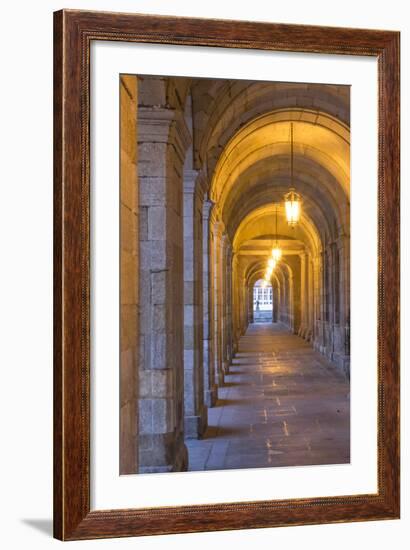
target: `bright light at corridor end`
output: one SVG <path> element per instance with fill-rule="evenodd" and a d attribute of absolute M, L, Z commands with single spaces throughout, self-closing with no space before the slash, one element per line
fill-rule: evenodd
<path fill-rule="evenodd" d="M 301 208 L 301 199 L 299 194 L 292 188 L 284 197 L 285 203 L 285 209 L 287 222 L 291 227 L 295 226 L 298 222 L 300 218 Z"/>
<path fill-rule="evenodd" d="M 272 251 L 271 255 L 274 262 L 278 262 L 281 258 L 282 254 L 282 250 L 278 247 L 277 246 L 273 248 Z"/>
<path fill-rule="evenodd" d="M 268 261 L 268 268 L 273 270 L 275 268 L 276 262 L 274 258 L 270 258 Z"/>
<path fill-rule="evenodd" d="M 272 275 L 274 270 L 276 266 L 276 261 L 272 258 L 271 257 L 268 261 L 268 266 L 264 276 L 264 277 L 265 286 L 264 284 L 265 287 L 268 282 L 270 285 Z"/>

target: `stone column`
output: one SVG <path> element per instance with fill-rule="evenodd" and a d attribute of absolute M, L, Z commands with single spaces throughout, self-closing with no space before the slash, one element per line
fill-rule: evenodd
<path fill-rule="evenodd" d="M 304 251 L 299 255 L 300 259 L 300 300 L 301 314 L 300 325 L 298 333 L 300 337 L 306 338 L 308 320 L 308 293 L 307 270 L 307 255 L 305 251 Z"/>
<path fill-rule="evenodd" d="M 238 256 L 235 252 L 232 255 L 232 329 L 233 349 L 232 351 L 233 355 L 237 352 L 239 339 L 239 309 L 238 286 L 238 280 L 239 276 L 238 271 Z"/>
<path fill-rule="evenodd" d="M 212 321 L 212 332 L 213 352 L 215 379 L 218 386 L 223 385 L 224 380 L 223 375 L 222 352 L 222 296 L 221 292 L 222 278 L 222 271 L 221 267 L 222 261 L 222 238 L 223 228 L 222 223 L 217 217 L 213 210 L 211 224 L 213 237 L 212 242 L 211 266 L 212 272 L 212 310 L 213 314 Z"/>
<path fill-rule="evenodd" d="M 248 323 L 253 323 L 254 321 L 253 302 L 253 296 L 254 288 L 253 286 L 249 286 L 248 289 L 248 294 L 249 308 Z"/>
<path fill-rule="evenodd" d="M 308 333 L 307 338 L 311 343 L 314 339 L 315 331 L 315 305 L 314 284 L 313 261 L 310 255 L 308 257 L 308 276 L 309 298 L 309 306 L 308 329 Z"/>
<path fill-rule="evenodd" d="M 242 271 L 240 280 L 241 288 L 242 315 L 241 324 L 241 336 L 244 335 L 248 326 L 249 305 L 248 302 L 248 289 L 246 283 L 246 279 Z"/>
<path fill-rule="evenodd" d="M 207 422 L 207 409 L 204 403 L 204 380 L 202 350 L 203 343 L 202 338 L 202 314 L 200 288 L 202 265 L 202 214 L 198 211 L 202 206 L 202 199 L 199 195 L 196 181 L 198 173 L 193 170 L 184 170 L 184 177 L 184 390 L 185 438 L 198 438 L 202 436 L 206 428 Z"/>
<path fill-rule="evenodd" d="M 337 239 L 337 248 L 339 256 L 339 312 L 338 339 L 336 343 L 335 356 L 335 362 L 345 373 L 348 377 L 350 374 L 350 237 L 344 234 Z"/>
<path fill-rule="evenodd" d="M 231 358 L 229 336 L 230 332 L 229 309 L 230 305 L 229 288 L 229 275 L 230 253 L 231 247 L 228 235 L 223 233 L 221 241 L 221 249 L 222 259 L 220 268 L 221 282 L 221 296 L 222 324 L 221 344 L 222 350 L 222 366 L 224 374 L 228 374 Z"/>
<path fill-rule="evenodd" d="M 322 250 L 320 250 L 314 260 L 314 274 L 315 286 L 316 308 L 316 324 L 314 348 L 324 354 L 324 286 L 323 263 L 324 255 Z"/>
<path fill-rule="evenodd" d="M 274 323 L 278 322 L 279 318 L 278 312 L 279 300 L 279 295 L 278 282 L 276 276 L 274 280 L 272 283 L 272 322 Z"/>
<path fill-rule="evenodd" d="M 138 141 L 140 198 L 140 285 L 141 307 L 140 311 L 139 430 L 139 472 L 181 471 L 187 468 L 187 455 L 183 434 L 184 426 L 183 379 L 183 242 L 182 197 L 183 191 L 182 174 L 185 152 L 191 139 L 181 112 L 166 107 L 166 81 L 161 78 L 143 81 L 148 87 L 156 85 L 152 93 L 143 86 L 138 113 Z M 155 99 L 165 106 L 146 105 Z"/>
<path fill-rule="evenodd" d="M 230 242 L 227 253 L 226 264 L 225 276 L 226 284 L 226 294 L 225 298 L 226 306 L 226 330 L 227 336 L 226 349 L 226 353 L 228 365 L 231 365 L 233 351 L 232 346 L 232 248 Z"/>
<path fill-rule="evenodd" d="M 293 333 L 297 333 L 296 324 L 295 298 L 295 282 L 292 273 L 289 273 L 288 276 L 288 313 L 290 321 L 290 327 Z"/>
<path fill-rule="evenodd" d="M 212 407 L 216 404 L 217 396 L 217 386 L 216 388 L 213 366 L 212 324 L 211 326 L 212 318 L 211 279 L 211 273 L 210 254 L 212 245 L 210 227 L 210 216 L 213 204 L 209 199 L 204 201 L 202 212 L 202 222 L 203 232 L 202 236 L 203 276 L 203 362 L 204 384 L 204 395 L 205 403 L 208 407 Z"/>

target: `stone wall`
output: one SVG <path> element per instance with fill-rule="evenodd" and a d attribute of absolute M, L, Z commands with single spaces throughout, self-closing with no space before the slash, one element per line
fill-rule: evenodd
<path fill-rule="evenodd" d="M 181 470 L 187 468 L 187 454 L 184 442 L 184 334 L 183 305 L 184 301 L 183 236 L 183 168 L 186 150 L 191 140 L 181 110 L 169 108 L 168 96 L 173 93 L 166 78 L 139 79 L 138 143 L 140 194 L 140 335 L 139 344 L 141 359 L 139 374 L 140 389 L 139 398 L 139 472 L 155 472 Z"/>
<path fill-rule="evenodd" d="M 138 202 L 137 152 L 136 130 L 137 122 L 137 98 L 138 90 L 136 77 L 122 75 L 120 81 L 121 150 L 120 195 L 120 365 L 120 408 L 120 474 L 136 473 L 138 466 L 138 450 L 137 446 L 138 416 L 138 324 L 139 291 L 138 282 L 139 259 Z"/>

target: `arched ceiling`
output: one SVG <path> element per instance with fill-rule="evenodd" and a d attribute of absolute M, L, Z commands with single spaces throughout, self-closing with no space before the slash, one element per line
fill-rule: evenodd
<path fill-rule="evenodd" d="M 350 161 L 349 129 L 335 119 L 326 115 L 304 111 L 294 110 L 288 110 L 265 114 L 249 123 L 233 136 L 219 157 L 212 179 L 210 191 L 210 198 L 222 206 L 231 189 L 242 174 L 253 165 L 264 159 L 272 159 L 279 155 L 290 157 L 290 126 L 293 121 L 294 133 L 294 154 L 308 158 L 331 174 L 341 187 L 347 196 L 349 196 Z"/>
<path fill-rule="evenodd" d="M 151 103 L 153 92 L 160 102 L 171 109 L 182 110 L 189 123 L 193 141 L 188 168 L 198 170 L 209 197 L 215 204 L 216 218 L 225 229 L 236 254 L 242 255 L 248 268 L 263 275 L 273 241 L 277 238 L 285 256 L 277 268 L 275 278 L 291 277 L 291 269 L 286 262 L 286 256 L 307 250 L 316 255 L 327 242 L 349 232 L 350 178 L 350 87 L 315 84 L 236 81 L 230 80 L 151 77 L 145 93 Z M 293 229 L 288 226 L 284 217 L 283 197 L 292 185 L 302 197 L 302 213 L 300 223 Z M 290 179 L 290 130 L 292 122 L 294 130 L 294 178 Z M 275 214 L 278 206 L 278 227 L 276 233 Z M 166 83 L 165 98 L 163 91 L 165 79 Z"/>
<path fill-rule="evenodd" d="M 291 185 L 289 162 L 289 157 L 282 155 L 266 158 L 252 165 L 240 175 L 219 207 L 229 233 L 232 238 L 240 222 L 251 210 L 268 203 L 278 203 L 283 204 L 283 196 L 288 190 Z M 335 228 L 342 228 L 347 231 L 349 219 L 349 201 L 341 187 L 332 175 L 319 165 L 303 156 L 296 155 L 294 159 L 294 183 L 302 197 L 303 209 L 310 212 L 319 230 L 328 232 Z"/>
<path fill-rule="evenodd" d="M 248 266 L 245 276 L 246 278 L 246 283 L 249 288 L 252 288 L 255 283 L 260 279 L 263 279 L 266 268 L 266 262 L 261 260 L 255 262 L 251 262 Z M 280 261 L 282 262 L 278 263 L 272 275 L 272 282 L 275 281 L 280 284 L 280 282 L 289 282 L 292 278 L 292 270 L 290 266 L 284 261 Z"/>
<path fill-rule="evenodd" d="M 251 211 L 248 215 L 244 217 L 238 227 L 233 240 L 233 248 L 235 252 L 244 251 L 254 251 L 258 254 L 268 254 L 277 239 L 284 252 L 292 253 L 296 250 L 299 252 L 304 250 L 305 246 L 313 253 L 317 253 L 320 246 L 320 239 L 314 223 L 304 213 L 301 217 L 300 223 L 294 227 L 289 227 L 287 223 L 283 209 L 281 209 L 276 213 L 276 208 L 273 204 L 268 204 Z M 277 214 L 277 234 L 276 231 L 276 216 Z"/>
<path fill-rule="evenodd" d="M 348 230 L 349 218 L 349 182 L 350 174 L 349 151 L 349 129 L 343 124 L 328 115 L 293 109 L 268 113 L 252 121 L 237 132 L 228 143 L 219 158 L 211 181 L 210 196 L 217 206 L 235 251 L 239 251 L 245 242 L 253 244 L 255 249 L 259 249 L 263 237 L 275 237 L 274 217 L 277 208 L 279 225 L 278 232 L 286 242 L 297 240 L 303 243 L 312 253 L 317 253 L 324 242 L 336 237 L 339 232 Z M 296 229 L 288 228 L 284 218 L 284 195 L 292 185 L 302 197 L 302 217 Z M 291 180 L 290 155 L 290 124 L 293 123 L 294 141 L 294 155 L 293 180 Z"/>
<path fill-rule="evenodd" d="M 328 114 L 341 121 L 348 126 L 350 121 L 349 86 L 344 86 L 296 83 L 263 82 L 232 80 L 207 80 L 197 79 L 193 81 L 192 92 L 194 106 L 195 152 L 197 167 L 207 162 L 209 173 L 213 170 L 218 157 L 232 136 L 237 133 L 239 129 L 262 114 L 290 107 Z"/>
<path fill-rule="evenodd" d="M 325 243 L 349 232 L 350 176 L 349 87 L 314 84 L 195 79 L 189 80 L 189 92 L 186 83 L 179 85 L 176 77 L 174 97 L 169 96 L 171 104 L 183 99 L 191 92 L 194 167 L 201 170 L 209 185 L 208 196 L 215 204 L 217 219 L 221 220 L 235 252 L 247 256 L 249 265 L 255 262 L 254 258 L 262 258 L 263 270 L 273 242 L 276 238 L 284 252 L 284 266 L 287 254 L 297 254 L 306 250 L 316 255 Z M 290 228 L 285 221 L 283 196 L 292 185 L 302 197 L 302 216 L 296 228 Z M 294 148 L 293 180 L 290 176 L 290 130 L 293 122 Z M 276 208 L 278 213 L 278 226 L 276 235 L 275 218 Z"/>

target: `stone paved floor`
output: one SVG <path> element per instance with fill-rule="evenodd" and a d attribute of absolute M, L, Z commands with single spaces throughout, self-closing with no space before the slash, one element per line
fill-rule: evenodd
<path fill-rule="evenodd" d="M 323 464 L 341 464 L 350 462 L 350 435 L 349 382 L 301 338 L 290 333 L 279 324 L 257 324 L 250 325 L 246 334 L 241 339 L 238 352 L 230 368 L 230 374 L 226 376 L 225 386 L 220 388 L 217 405 L 209 411 L 208 428 L 203 439 L 187 441 L 190 471 Z"/>

